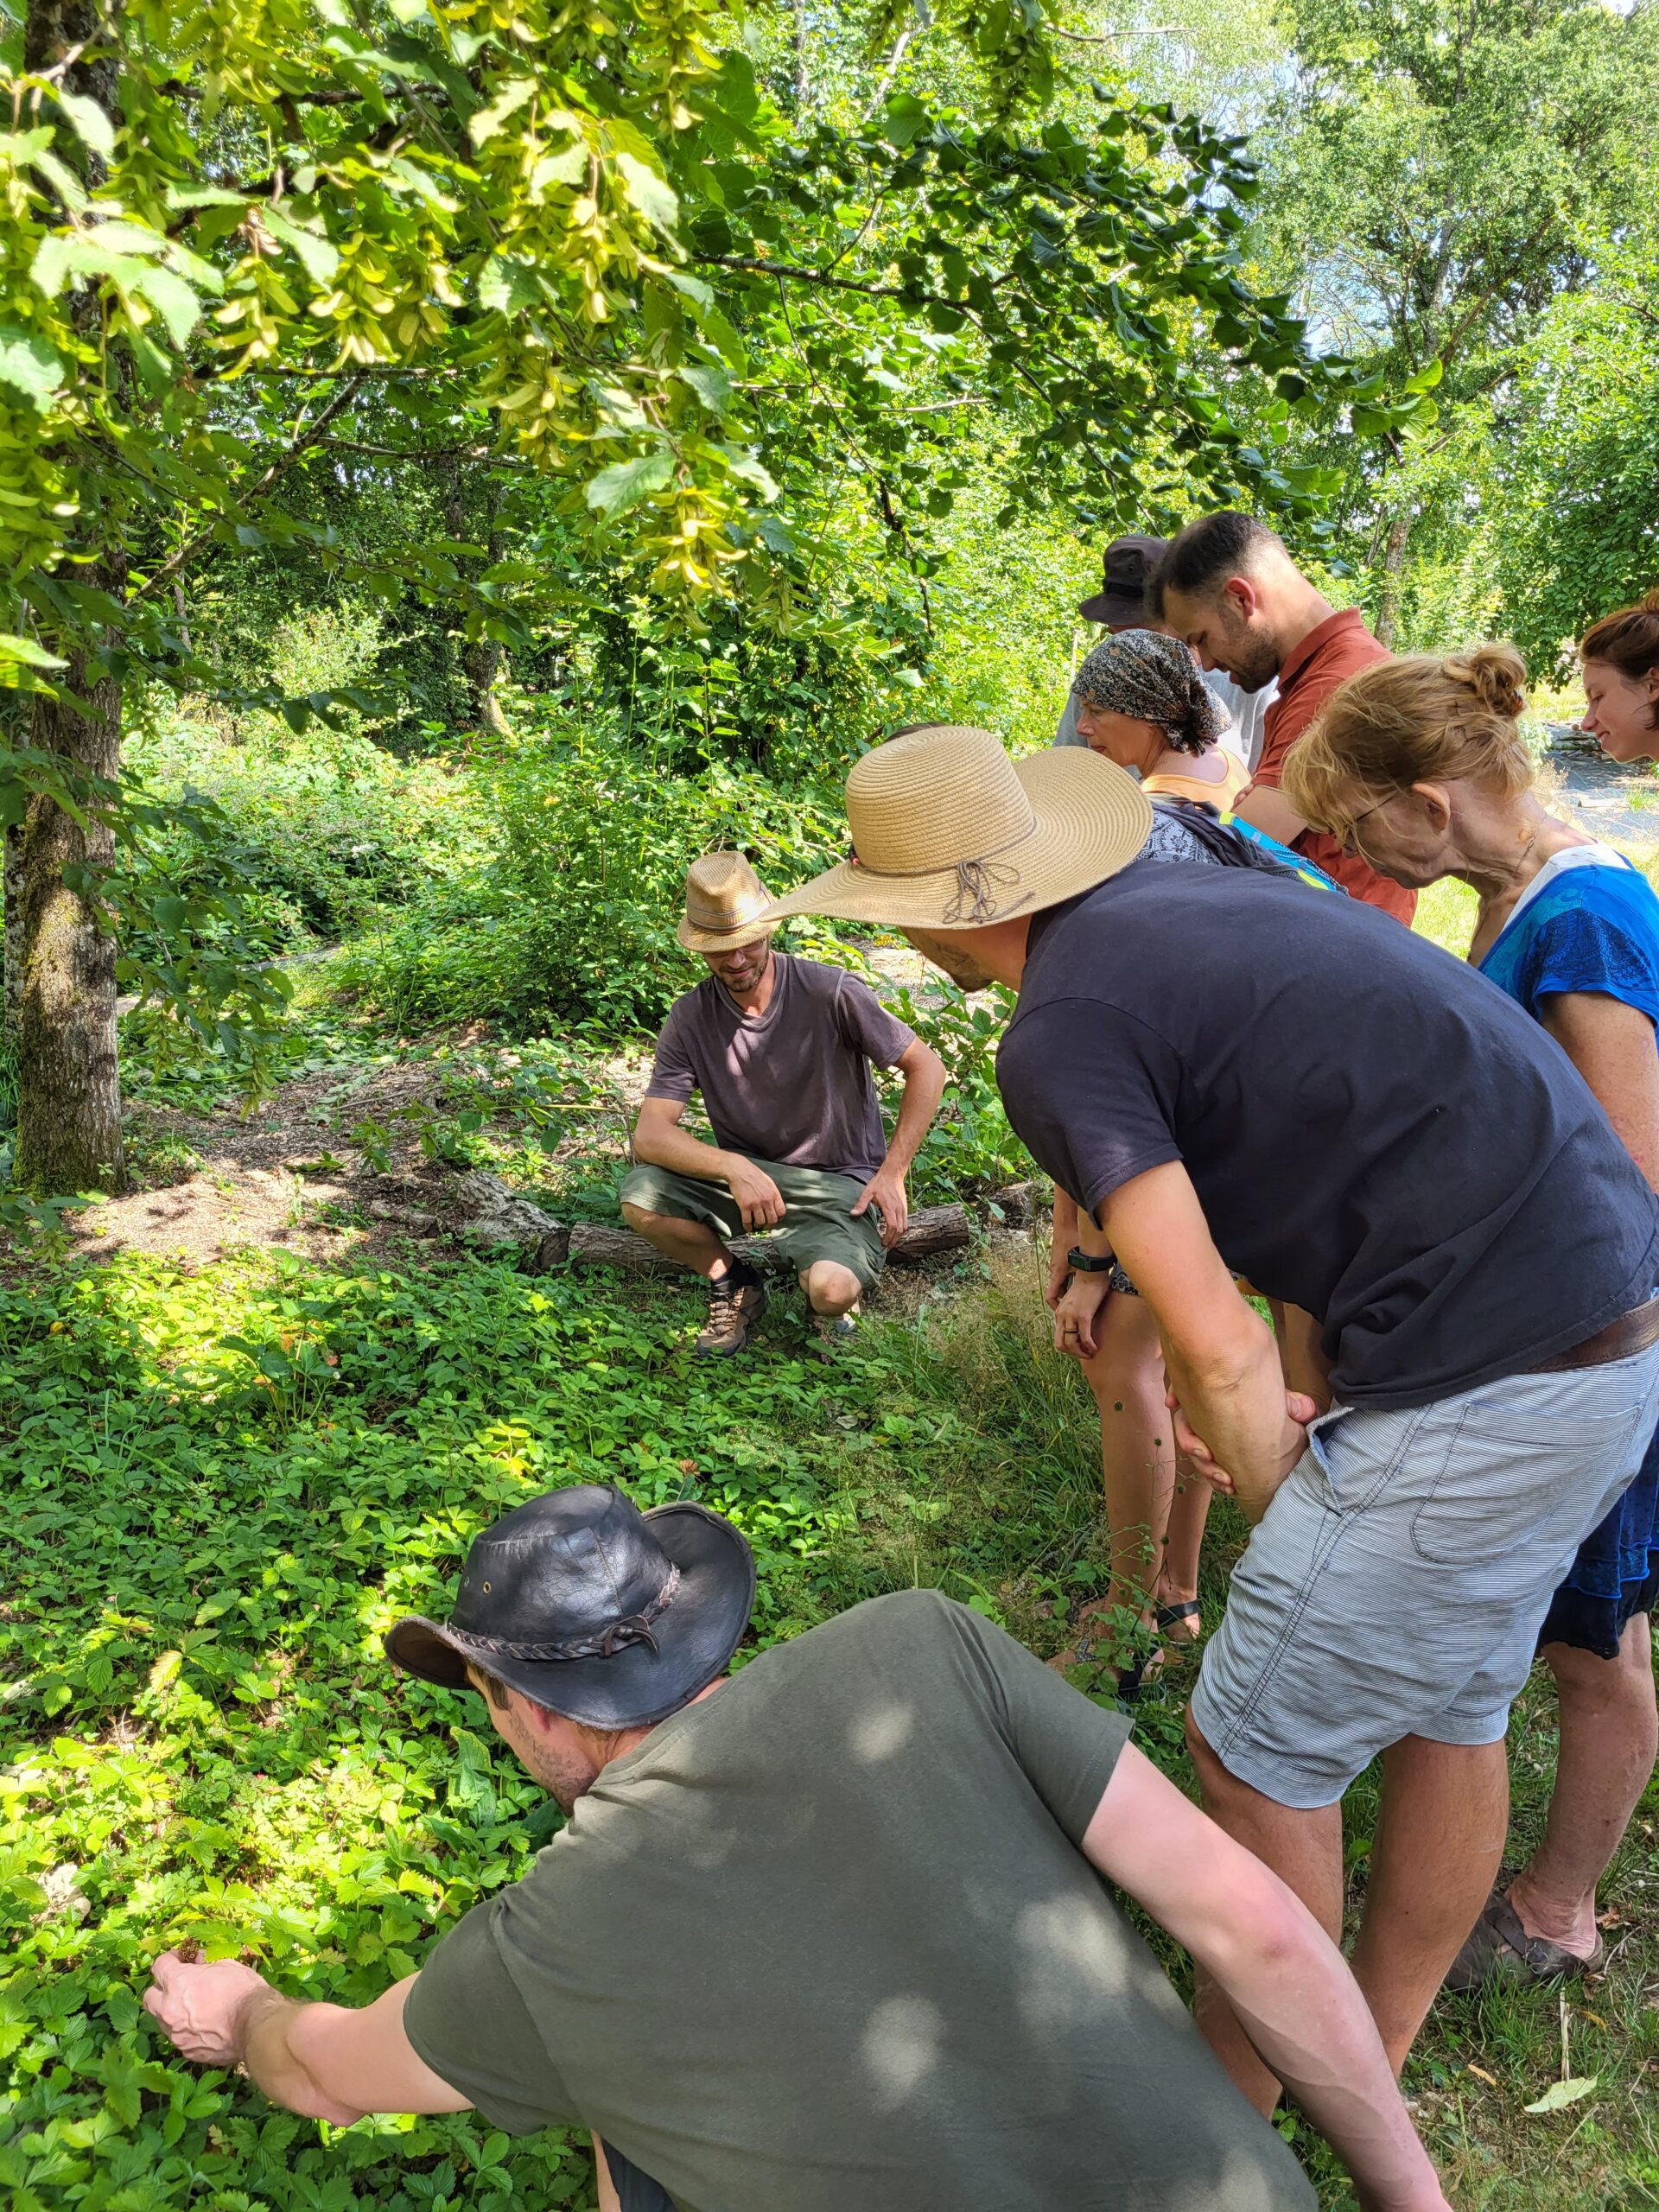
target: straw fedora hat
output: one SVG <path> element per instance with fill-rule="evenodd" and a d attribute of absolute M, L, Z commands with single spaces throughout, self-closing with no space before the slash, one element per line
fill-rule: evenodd
<path fill-rule="evenodd" d="M 1140 853 L 1154 824 L 1151 804 L 1129 773 L 1084 747 L 1057 748 L 1013 761 L 994 734 L 974 728 L 933 723 L 903 731 L 861 758 L 846 779 L 846 805 L 855 855 L 771 905 L 767 919 L 817 912 L 871 923 L 947 931 L 982 926 L 1049 907 L 1107 879 Z"/>
<path fill-rule="evenodd" d="M 722 851 L 702 855 L 691 864 L 685 877 L 684 912 L 677 929 L 677 941 L 689 950 L 717 954 L 772 935 L 780 924 L 766 916 L 771 897 L 747 860 L 740 854 Z"/>

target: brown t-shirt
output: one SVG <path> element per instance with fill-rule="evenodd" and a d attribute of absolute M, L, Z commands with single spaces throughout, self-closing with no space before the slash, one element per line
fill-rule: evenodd
<path fill-rule="evenodd" d="M 915 1040 L 914 1032 L 884 1009 L 867 986 L 842 969 L 775 952 L 773 988 L 766 1013 L 747 1014 L 712 974 L 675 1003 L 664 1022 L 646 1096 L 683 1103 L 699 1090 L 720 1147 L 779 1164 L 813 1168 L 868 1181 L 880 1167 L 887 1149 L 869 1066 L 893 1065 Z"/>
<path fill-rule="evenodd" d="M 1254 772 L 1255 784 L 1277 790 L 1286 758 L 1323 709 L 1333 691 L 1349 675 L 1389 657 L 1387 649 L 1369 632 L 1357 609 L 1337 613 L 1315 627 L 1293 652 L 1280 672 L 1278 697 L 1266 710 L 1262 750 Z M 1294 840 L 1295 848 L 1341 885 L 1350 895 L 1392 915 L 1409 926 L 1415 911 L 1416 894 L 1381 874 L 1326 834 L 1311 830 Z"/>
<path fill-rule="evenodd" d="M 1128 1734 L 1122 1715 L 1097 1708 L 995 1626 L 933 1591 L 880 1597 L 764 1655 L 609 1766 L 527 1875 L 472 1910 L 428 1954 L 404 2018 L 414 2050 L 494 2126 L 517 2134 L 561 2123 L 589 2127 L 665 2190 L 679 2212 L 1314 2212 L 1314 2195 L 1287 2146 L 1232 2086 L 1152 1955 L 1079 1848 Z"/>

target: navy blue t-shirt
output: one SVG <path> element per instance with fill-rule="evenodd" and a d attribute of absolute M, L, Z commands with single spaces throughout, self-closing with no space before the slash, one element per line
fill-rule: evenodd
<path fill-rule="evenodd" d="M 998 1078 L 1011 1122 L 1044 1170 L 1091 1212 L 1117 1187 L 1161 1162 L 1184 1162 L 1224 1260 L 1264 1295 L 1302 1306 L 1319 1321 L 1335 1392 L 1345 1403 L 1409 1407 L 1537 1366 L 1646 1300 L 1659 1278 L 1659 1203 L 1567 1057 L 1543 1030 L 1478 973 L 1371 908 L 1255 872 L 1140 860 L 1092 892 L 1035 918 L 1017 1011 L 998 1052 Z"/>

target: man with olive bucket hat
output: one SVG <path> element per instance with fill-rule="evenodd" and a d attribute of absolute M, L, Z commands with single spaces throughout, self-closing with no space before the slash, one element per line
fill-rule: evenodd
<path fill-rule="evenodd" d="M 938 1107 L 946 1072 L 938 1055 L 846 970 L 776 952 L 769 942 L 778 925 L 763 918 L 770 897 L 741 855 L 719 851 L 695 861 L 688 871 L 678 941 L 708 964 L 709 976 L 670 1007 L 632 1141 L 636 1165 L 620 1192 L 624 1217 L 656 1248 L 709 1281 L 709 1316 L 696 1348 L 706 1357 L 740 1352 L 766 1302 L 760 1272 L 734 1256 L 725 1240 L 744 1230 L 767 1230 L 797 1273 L 822 1339 L 851 1333 L 853 1313 L 907 1224 L 906 1173 Z M 897 1068 L 905 1086 L 891 1139 L 885 1138 L 870 1067 Z M 694 1090 L 701 1093 L 715 1138 L 708 1144 L 679 1126 Z"/>
<path fill-rule="evenodd" d="M 1508 1709 L 1529 1672 L 1537 1629 L 1580 1545 L 1637 1471 L 1659 1412 L 1659 1203 L 1581 1078 L 1526 1013 L 1475 972 L 1375 910 L 1273 874 L 1135 857 L 1150 812 L 1128 774 L 1096 755 L 1058 750 L 1014 763 L 989 733 L 940 727 L 909 731 L 862 757 L 846 784 L 854 857 L 772 906 L 893 925 L 968 988 L 996 979 L 1020 993 L 998 1058 L 998 1081 L 1012 1125 L 1079 1211 L 1074 1268 L 1094 1277 L 1116 1256 L 1159 1321 L 1180 1448 L 1258 1524 L 1232 1576 L 1226 1617 L 1205 1649 L 1187 1729 L 1208 1810 L 1287 1878 L 1334 1936 L 1343 1922 L 1342 1795 L 1373 1757 L 1387 1754 L 1382 1806 L 1354 1967 L 1396 2069 L 1493 1885 L 1506 1831 Z M 1233 1275 L 1313 1317 L 1330 1375 L 1327 1406 L 1285 1387 L 1270 1332 L 1234 1287 Z M 1266 2108 L 1276 2093 L 1246 2029 L 1211 1992 L 1199 2017 L 1236 2079 Z"/>
<path fill-rule="evenodd" d="M 718 1515 L 686 1503 L 641 1514 L 616 1491 L 583 1486 L 530 1500 L 475 1540 L 448 1620 L 400 1620 L 386 1640 L 395 1663 L 447 1687 L 480 1691 L 497 1732 L 570 1815 L 524 1876 L 474 1909 L 429 1951 L 423 1967 L 362 2010 L 288 2000 L 245 1965 L 158 1960 L 146 2004 L 187 2058 L 243 2068 L 274 2101 L 340 2125 L 372 2112 L 477 2111 L 508 2133 L 582 2126 L 606 2146 L 601 2203 L 632 2212 L 1313 2212 L 1314 2196 L 1288 2148 L 1233 2088 L 1105 1884 L 1116 1884 L 1221 1979 L 1277 2069 L 1354 2171 L 1363 2203 L 1398 2212 L 1446 2212 L 1359 1996 L 1336 1950 L 1284 1886 L 1128 1745 L 1123 1717 L 1096 1707 L 982 1617 L 928 1590 L 875 1599 L 724 1675 L 754 1597 L 754 1567 L 742 1536 Z"/>

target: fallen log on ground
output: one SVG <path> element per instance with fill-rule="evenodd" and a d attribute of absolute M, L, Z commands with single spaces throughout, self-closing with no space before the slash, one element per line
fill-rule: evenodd
<path fill-rule="evenodd" d="M 605 1265 L 631 1274 L 674 1274 L 683 1272 L 678 1263 L 662 1255 L 630 1229 L 603 1224 L 579 1222 L 569 1230 L 569 1258 L 576 1266 Z M 888 1252 L 890 1260 L 910 1262 L 966 1246 L 972 1241 L 973 1230 L 964 1206 L 955 1204 L 914 1211 L 904 1235 Z M 759 1268 L 781 1269 L 787 1264 L 781 1251 L 770 1237 L 734 1239 L 729 1249 L 739 1257 Z"/>

